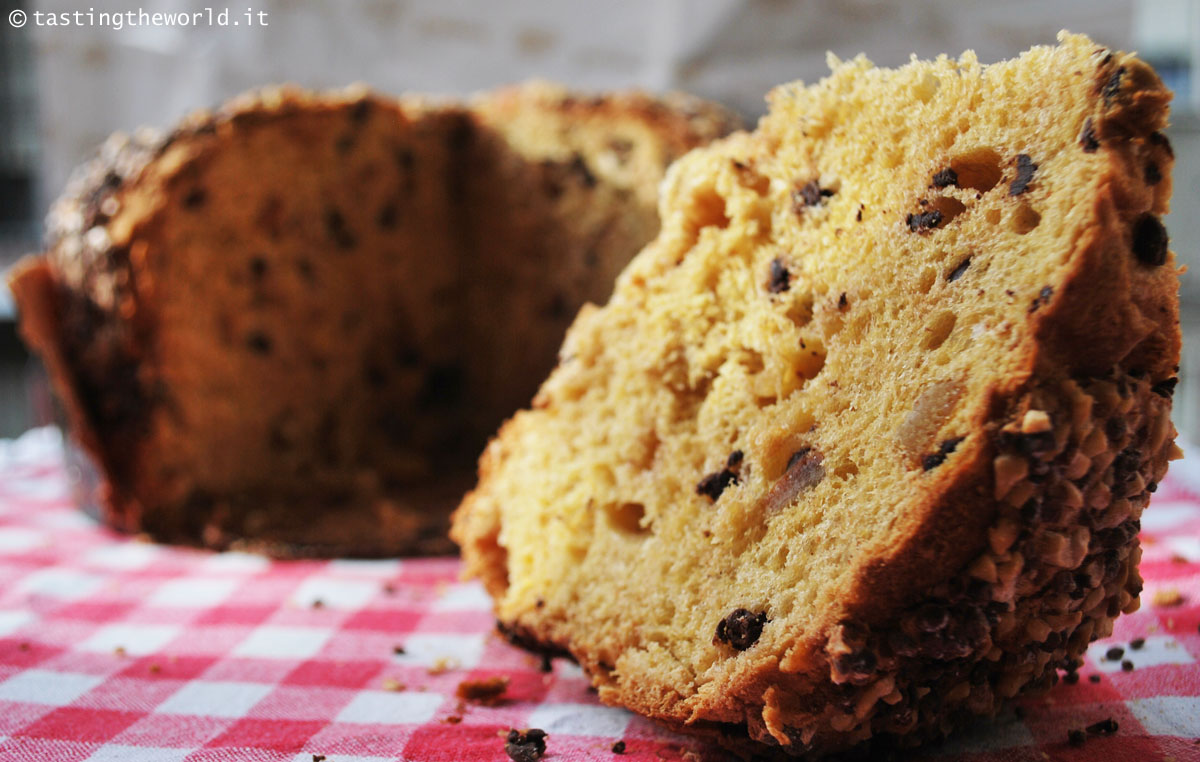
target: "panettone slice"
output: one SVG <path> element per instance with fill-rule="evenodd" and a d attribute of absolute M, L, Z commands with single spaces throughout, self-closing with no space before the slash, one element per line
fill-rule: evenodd
<path fill-rule="evenodd" d="M 491 591 L 502 631 L 524 645 L 567 652 L 581 663 L 604 700 L 755 754 L 820 754 L 876 739 L 909 742 L 941 735 L 965 716 L 994 713 L 1006 698 L 1049 684 L 1139 599 L 1137 522 L 1175 450 L 1169 414 L 1180 348 L 1176 269 L 1160 217 L 1167 212 L 1173 152 L 1163 133 L 1170 94 L 1146 63 L 1065 32 L 1055 47 L 1036 47 L 1013 60 L 982 67 L 972 53 L 883 71 L 862 58 L 840 63 L 818 85 L 777 87 L 759 127 L 690 153 L 670 170 L 659 206 L 664 228 L 623 273 L 608 305 L 580 312 L 534 405 L 506 423 L 481 459 L 479 483 L 457 512 L 453 531 L 469 568 Z"/>

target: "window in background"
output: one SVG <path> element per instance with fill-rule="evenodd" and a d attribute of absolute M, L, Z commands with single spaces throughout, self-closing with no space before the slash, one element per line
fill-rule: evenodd
<path fill-rule="evenodd" d="M 0 28 L 0 239 L 5 266 L 18 253 L 28 248 L 37 238 L 36 214 L 33 205 L 37 164 L 36 98 L 30 33 L 28 29 L 18 29 L 5 22 Z M 18 7 L 10 0 L 0 0 L 0 8 L 6 20 L 10 11 Z"/>
<path fill-rule="evenodd" d="M 36 95 L 31 36 L 29 28 L 15 28 L 7 21 L 9 13 L 19 7 L 11 0 L 0 0 L 0 172 L 0 275 L 18 258 L 37 247 L 39 236 L 38 212 L 35 208 L 35 179 L 37 175 L 38 137 L 36 126 Z M 0 436 L 12 436 L 26 429 L 32 420 L 28 377 L 30 361 L 16 336 L 12 302 L 6 286 L 0 281 Z"/>

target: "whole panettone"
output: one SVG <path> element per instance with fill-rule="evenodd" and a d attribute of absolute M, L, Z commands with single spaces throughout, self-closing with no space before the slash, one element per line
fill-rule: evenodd
<path fill-rule="evenodd" d="M 210 113 L 195 114 L 168 135 L 115 136 L 80 173 L 50 214 L 47 251 L 24 264 L 12 279 L 24 335 L 45 362 L 77 438 L 100 465 L 106 516 L 114 526 L 168 540 L 224 547 L 239 543 L 276 553 L 373 555 L 447 551 L 448 514 L 470 483 L 471 466 L 495 425 L 528 400 L 551 365 L 568 322 L 582 302 L 606 298 L 616 274 L 659 227 L 654 203 L 665 168 L 675 157 L 733 128 L 735 119 L 716 106 L 679 95 L 658 99 L 634 93 L 584 98 L 545 83 L 488 93 L 467 104 L 381 97 L 359 90 L 319 94 L 284 88 L 254 92 Z"/>
<path fill-rule="evenodd" d="M 567 653 L 578 660 L 605 701 L 717 740 L 745 754 L 815 756 L 872 742 L 908 744 L 942 735 L 969 716 L 992 714 L 1009 698 L 1054 683 L 1057 669 L 1076 665 L 1089 642 L 1110 633 L 1114 617 L 1138 606 L 1138 520 L 1176 450 L 1170 412 L 1180 347 L 1176 269 L 1160 217 L 1167 212 L 1173 152 L 1163 134 L 1170 95 L 1146 63 L 1065 33 L 1056 47 L 1036 47 L 1014 60 L 982 67 L 971 53 L 883 71 L 862 58 L 833 64 L 833 74 L 813 87 L 778 87 L 757 130 L 728 137 L 681 159 L 669 172 L 660 204 L 663 229 L 624 271 L 607 306 L 582 310 L 534 404 L 505 424 L 480 461 L 479 483 L 454 516 L 467 567 L 494 595 L 501 631 L 525 646 Z"/>

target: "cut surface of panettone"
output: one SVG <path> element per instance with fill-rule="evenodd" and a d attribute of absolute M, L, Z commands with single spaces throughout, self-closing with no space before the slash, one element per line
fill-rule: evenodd
<path fill-rule="evenodd" d="M 656 190 L 667 165 L 678 155 L 734 128 L 736 120 L 718 106 L 687 97 L 626 93 L 584 97 L 544 82 L 483 94 L 467 103 L 376 95 L 360 88 L 320 94 L 287 87 L 263 89 L 186 119 L 168 135 L 115 136 L 78 174 L 50 214 L 48 249 L 12 277 L 25 337 L 45 361 L 77 438 L 100 464 L 105 515 L 114 526 L 166 540 L 220 547 L 247 545 L 277 554 L 372 555 L 450 551 L 447 516 L 470 483 L 473 463 L 492 429 L 534 394 L 578 305 L 607 296 L 617 273 L 657 231 Z"/>
<path fill-rule="evenodd" d="M 453 531 L 471 573 L 491 591 L 502 632 L 523 645 L 567 652 L 581 663 L 604 699 L 754 754 L 821 754 L 873 740 L 913 742 L 941 735 L 968 715 L 993 713 L 1009 697 L 1050 683 L 1137 601 L 1137 521 L 1175 449 L 1169 413 L 1179 354 L 1177 273 L 1160 217 L 1167 212 L 1172 154 L 1163 130 L 1170 95 L 1148 65 L 1065 32 L 1054 47 L 1036 47 L 1013 60 L 982 67 L 972 53 L 883 71 L 861 58 L 839 63 L 817 86 L 779 86 L 759 126 L 688 154 L 669 171 L 660 203 L 663 230 L 624 271 L 609 303 L 581 311 L 533 405 L 506 423 L 480 460 L 479 483 L 456 513 Z"/>

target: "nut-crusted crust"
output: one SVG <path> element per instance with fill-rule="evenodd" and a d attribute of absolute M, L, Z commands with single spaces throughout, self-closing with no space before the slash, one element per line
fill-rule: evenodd
<path fill-rule="evenodd" d="M 1104 151 L 1109 164 L 1091 213 L 1096 225 L 1073 243 L 1072 267 L 1049 305 L 1034 305 L 1029 314 L 1033 339 L 1020 347 L 1024 372 L 994 380 L 986 412 L 972 425 L 983 433 L 937 474 L 938 490 L 906 523 L 905 539 L 861 572 L 841 610 L 816 632 L 795 633 L 794 649 L 758 660 L 704 701 L 690 701 L 682 715 L 679 696 L 615 681 L 585 633 L 573 632 L 569 624 L 528 614 L 504 623 L 545 648 L 565 649 L 583 664 L 606 702 L 626 705 L 681 730 L 704 734 L 741 754 L 789 757 L 860 748 L 869 739 L 885 745 L 907 745 L 942 736 L 968 716 L 994 714 L 1008 698 L 1055 683 L 1056 669 L 1073 667 L 1090 641 L 1110 633 L 1114 616 L 1137 608 L 1138 518 L 1171 458 L 1179 456 L 1170 419 L 1170 398 L 1179 355 L 1177 284 L 1171 267 L 1139 268 L 1134 231 L 1142 215 L 1166 213 L 1172 155 L 1162 135 L 1169 95 L 1146 65 L 1131 57 L 1097 51 L 1095 110 L 1081 139 L 1082 151 Z M 499 543 L 499 518 L 487 501 L 469 495 L 456 519 L 454 538 L 463 544 L 469 570 L 499 598 L 508 586 L 506 549 Z M 486 485 L 505 456 L 506 428 L 480 462 L 480 483 Z M 1144 168 L 1152 162 L 1161 178 L 1148 182 Z"/>
<path fill-rule="evenodd" d="M 47 217 L 47 252 L 20 264 L 11 277 L 26 341 L 44 360 L 74 436 L 99 465 L 104 482 L 95 489 L 85 484 L 82 493 L 99 496 L 106 521 L 121 530 L 146 532 L 161 540 L 218 548 L 246 547 L 279 556 L 431 554 L 454 552 L 445 535 L 449 510 L 468 483 L 468 473 L 442 473 L 436 483 L 347 505 L 344 500 L 313 500 L 311 504 L 266 493 L 213 494 L 198 489 L 182 510 L 161 510 L 166 501 L 153 477 L 144 473 L 144 448 L 156 446 L 148 436 L 148 420 L 163 400 L 153 368 L 158 324 L 138 285 L 151 276 L 138 260 L 143 252 L 129 242 L 153 236 L 171 194 L 221 147 L 228 134 L 300 115 L 344 114 L 352 121 L 371 110 L 392 109 L 410 121 L 432 113 L 449 130 L 491 123 L 499 129 L 535 114 L 557 114 L 569 123 L 620 119 L 643 124 L 656 135 L 663 167 L 674 157 L 737 127 L 736 117 L 714 105 L 680 95 L 658 99 L 635 92 L 585 98 L 548 83 L 534 83 L 480 96 L 468 104 L 414 96 L 392 102 L 356 86 L 334 93 L 312 93 L 290 87 L 267 88 L 241 95 L 213 111 L 195 112 L 165 136 L 149 129 L 109 138 L 96 158 L 79 169 Z"/>

